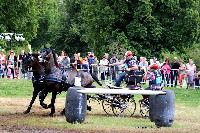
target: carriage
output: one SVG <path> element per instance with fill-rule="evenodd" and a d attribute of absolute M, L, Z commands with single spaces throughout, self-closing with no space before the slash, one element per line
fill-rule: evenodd
<path fill-rule="evenodd" d="M 123 95 L 117 94 L 119 95 L 101 94 L 99 94 L 95 95 L 87 95 L 88 103 L 89 104 L 95 101 L 96 101 L 100 104 L 101 104 L 104 111 L 107 115 L 109 115 L 113 114 L 116 116 L 129 116 L 129 117 L 133 116 L 136 110 L 136 100 L 134 99 L 134 95 L 126 94 L 127 95 Z M 114 89 L 133 90 L 144 90 L 144 89 L 141 84 L 141 83 L 143 79 L 143 73 L 140 71 L 137 72 L 133 74 L 128 74 L 127 73 L 125 83 L 126 81 L 127 88 L 117 87 L 109 83 L 105 83 L 108 89 Z M 139 100 L 140 113 L 143 118 L 148 118 L 149 114 L 149 103 L 148 98 L 144 99 Z"/>
<path fill-rule="evenodd" d="M 37 95 L 39 94 L 40 103 L 43 108 L 51 108 L 51 113 L 48 115 L 52 116 L 55 112 L 55 105 L 54 105 L 57 94 L 63 91 L 68 91 L 66 100 L 66 104 L 64 110 L 67 121 L 71 123 L 78 122 L 82 123 L 85 119 L 87 104 L 91 99 L 96 100 L 102 101 L 102 106 L 104 110 L 108 115 L 111 111 L 117 116 L 131 116 L 134 114 L 136 105 L 134 98 L 134 94 L 147 95 L 154 95 L 150 98 L 152 102 L 147 101 L 147 102 L 140 101 L 140 108 L 145 107 L 147 109 L 146 113 L 141 113 L 142 115 L 147 116 L 149 111 L 150 120 L 155 122 L 156 126 L 171 126 L 173 122 L 174 114 L 174 93 L 170 91 L 162 91 L 140 90 L 133 90 L 121 88 L 117 88 L 111 85 L 106 85 L 111 89 L 99 88 L 90 88 L 95 78 L 87 72 L 79 71 L 73 68 L 70 68 L 64 77 L 66 77 L 64 81 L 63 76 L 58 74 L 62 72 L 56 68 L 55 54 L 52 49 L 47 49 L 42 52 L 41 57 L 42 58 L 44 67 L 41 66 L 38 55 L 34 55 L 26 56 L 29 62 L 25 64 L 31 64 L 32 69 L 34 77 L 32 81 L 34 87 L 33 96 L 29 106 L 24 113 L 29 113 Z M 82 87 L 78 87 L 74 86 L 75 78 L 78 74 L 82 78 L 81 83 Z M 44 99 L 49 92 L 52 92 L 52 96 L 51 103 L 48 105 L 44 103 Z M 143 88 L 136 82 L 137 88 Z M 154 104 L 159 100 L 160 104 Z M 170 104 L 166 104 L 166 100 L 170 102 Z M 89 96 L 89 94 L 96 94 L 93 96 Z M 168 117 L 164 117 L 167 113 Z M 157 113 L 158 110 L 161 113 Z M 146 105 L 143 106 L 144 102 Z M 139 79 L 135 78 L 137 82 L 137 80 Z"/>

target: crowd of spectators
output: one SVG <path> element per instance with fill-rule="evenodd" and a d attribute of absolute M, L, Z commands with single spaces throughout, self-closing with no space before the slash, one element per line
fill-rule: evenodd
<path fill-rule="evenodd" d="M 196 68 L 196 66 L 191 58 L 188 61 L 188 63 L 184 63 L 182 59 L 179 59 L 176 57 L 171 61 L 166 57 L 163 62 L 159 61 L 155 57 L 151 59 L 150 58 L 148 62 L 146 57 L 141 57 L 137 58 L 135 55 L 133 58 L 138 68 L 144 72 L 144 76 L 149 70 L 151 65 L 156 64 L 159 66 L 159 71 L 161 72 L 162 76 L 162 81 L 165 87 L 166 86 L 177 87 L 178 85 L 181 89 L 182 88 L 185 82 L 185 86 L 189 87 L 194 86 L 200 86 L 200 71 L 198 72 Z M 125 67 L 123 62 L 126 60 L 124 58 L 120 59 L 119 60 L 114 52 L 110 57 L 106 52 L 98 61 L 97 57 L 96 57 L 93 52 L 88 52 L 87 56 L 82 58 L 80 53 L 76 53 L 70 62 L 75 65 L 78 69 L 80 69 L 93 73 L 103 81 L 104 80 L 112 80 L 116 81 L 116 80 L 124 70 Z M 113 65 L 113 64 L 117 64 L 118 65 Z M 145 83 L 145 78 L 144 81 Z"/>
<path fill-rule="evenodd" d="M 17 56 L 13 50 L 10 50 L 8 55 L 6 56 L 5 52 L 4 50 L 0 48 L 0 74 L 1 78 L 7 77 L 5 78 L 10 79 L 15 79 L 24 78 L 25 74 L 26 73 L 22 72 L 22 60 L 25 58 L 26 54 L 23 49 L 22 51 L 21 49 L 21 53 L 18 55 Z"/>
<path fill-rule="evenodd" d="M 83 69 L 81 70 L 87 71 L 94 74 L 102 81 L 107 80 L 111 80 L 115 81 L 121 75 L 119 74 L 124 72 L 124 68 L 126 67 L 124 63 L 125 59 L 124 58 L 118 59 L 116 54 L 114 53 L 110 56 L 107 52 L 101 57 L 103 58 L 98 59 L 93 52 L 87 52 L 87 55 L 84 57 L 81 56 L 81 53 L 76 53 L 70 58 L 66 51 L 61 51 L 57 58 L 58 63 L 61 70 L 63 71 L 68 68 L 72 65 L 78 69 Z M 187 86 L 194 86 L 194 85 L 198 86 L 200 85 L 199 81 L 200 77 L 200 70 L 199 73 L 196 69 L 196 67 L 191 58 L 188 61 L 188 63 L 184 63 L 183 60 L 179 59 L 175 56 L 173 61 L 171 61 L 166 57 L 163 62 L 158 61 L 155 57 L 148 61 L 146 57 L 139 57 L 133 56 L 134 61 L 138 68 L 144 72 L 144 76 L 148 72 L 151 65 L 157 64 L 162 75 L 163 84 L 166 86 L 172 86 L 176 87 L 177 85 L 181 88 L 186 81 Z M 0 75 L 3 79 L 5 77 L 9 79 L 15 79 L 24 78 L 24 72 L 20 70 L 22 70 L 22 61 L 26 54 L 22 49 L 18 57 L 12 49 L 7 57 L 2 49 L 0 49 Z M 146 82 L 145 78 L 143 81 Z"/>

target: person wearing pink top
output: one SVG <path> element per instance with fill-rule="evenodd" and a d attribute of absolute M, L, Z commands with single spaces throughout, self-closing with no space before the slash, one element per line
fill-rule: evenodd
<path fill-rule="evenodd" d="M 170 75 L 171 71 L 171 68 L 168 57 L 166 60 L 165 58 L 165 61 L 161 67 L 162 77 L 162 78 L 164 81 L 165 86 L 167 81 L 167 86 L 169 86 L 169 84 L 171 73 Z"/>

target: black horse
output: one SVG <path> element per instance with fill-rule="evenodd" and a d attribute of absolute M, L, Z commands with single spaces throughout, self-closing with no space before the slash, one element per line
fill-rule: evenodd
<path fill-rule="evenodd" d="M 52 92 L 52 97 L 51 102 L 48 106 L 48 108 L 51 108 L 51 112 L 50 115 L 53 115 L 55 112 L 55 102 L 56 96 L 57 94 L 62 92 L 63 91 L 67 91 L 69 87 L 74 86 L 75 80 L 75 78 L 78 74 L 81 78 L 81 86 L 84 87 L 91 87 L 92 83 L 95 81 L 101 85 L 102 85 L 98 80 L 98 79 L 90 74 L 90 73 L 82 71 L 78 71 L 73 67 L 66 69 L 64 75 L 62 72 L 58 67 L 58 64 L 56 59 L 56 55 L 54 51 L 52 49 L 48 48 L 49 49 L 43 49 L 41 52 L 40 58 L 43 63 L 44 63 L 45 75 L 45 86 L 43 90 L 40 92 L 41 96 L 44 96 L 43 100 L 48 92 Z M 42 105 L 47 105 L 44 103 L 42 103 Z"/>
<path fill-rule="evenodd" d="M 52 86 L 52 84 L 50 84 L 51 79 L 49 82 L 48 78 L 45 77 L 45 71 L 44 67 L 41 62 L 39 62 L 38 54 L 28 54 L 24 60 L 23 59 L 22 67 L 23 71 L 29 71 L 33 72 L 33 75 L 32 80 L 34 91 L 33 89 L 33 94 L 32 99 L 26 111 L 24 111 L 24 115 L 25 114 L 29 113 L 35 100 L 39 93 L 39 95 L 40 105 L 44 108 L 46 109 L 51 108 L 51 113 L 48 115 L 52 116 L 55 112 L 55 107 L 50 105 L 53 105 L 51 104 L 48 105 L 44 103 L 44 100 L 48 93 L 51 92 L 52 92 L 52 96 L 51 103 L 55 102 L 55 100 L 57 93 L 59 93 L 63 91 L 67 91 L 69 87 L 74 86 L 63 82 L 56 82 L 56 85 L 54 81 Z M 45 90 L 48 90 L 44 88 L 53 88 L 47 91 Z M 32 68 L 32 70 L 28 70 L 31 68 Z"/>
<path fill-rule="evenodd" d="M 33 94 L 32 99 L 26 111 L 24 111 L 24 115 L 25 114 L 29 113 L 35 100 L 39 93 L 39 92 L 43 90 L 45 86 L 44 83 L 45 73 L 44 68 L 40 63 L 38 60 L 38 54 L 29 54 L 24 58 L 26 59 L 23 59 L 22 65 L 22 69 L 24 72 L 27 71 L 32 71 L 33 73 L 32 81 L 34 90 L 33 89 Z M 44 99 L 44 97 L 42 97 L 43 99 L 40 98 L 40 104 L 42 107 L 47 109 L 47 105 L 43 103 Z M 31 68 L 33 70 L 28 70 Z"/>

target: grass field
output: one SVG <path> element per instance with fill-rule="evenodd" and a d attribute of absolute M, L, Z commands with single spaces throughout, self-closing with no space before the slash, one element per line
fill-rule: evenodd
<path fill-rule="evenodd" d="M 139 108 L 137 105 L 137 109 L 133 117 L 121 117 L 107 116 L 98 102 L 92 102 L 92 111 L 87 113 L 86 119 L 83 124 L 71 124 L 66 122 L 65 117 L 60 115 L 59 112 L 63 109 L 65 102 L 65 97 L 66 93 L 64 91 L 56 100 L 56 113 L 54 117 L 48 117 L 49 110 L 42 109 L 39 105 L 38 98 L 37 98 L 35 103 L 30 114 L 25 115 L 22 113 L 27 107 L 31 99 L 33 90 L 31 81 L 25 80 L 12 80 L 0 79 L 0 126 L 1 124 L 0 131 L 12 131 L 12 127 L 13 128 L 23 129 L 24 133 L 28 129 L 34 132 L 34 129 L 45 131 L 50 132 L 200 132 L 200 105 L 199 107 L 200 99 L 200 90 L 196 90 L 192 89 L 190 90 L 174 88 L 167 88 L 175 91 L 176 99 L 176 105 L 175 120 L 173 126 L 169 128 L 158 128 L 151 122 L 147 119 L 143 119 L 139 113 Z M 136 102 L 142 97 L 136 94 Z M 45 102 L 50 103 L 50 94 Z"/>

